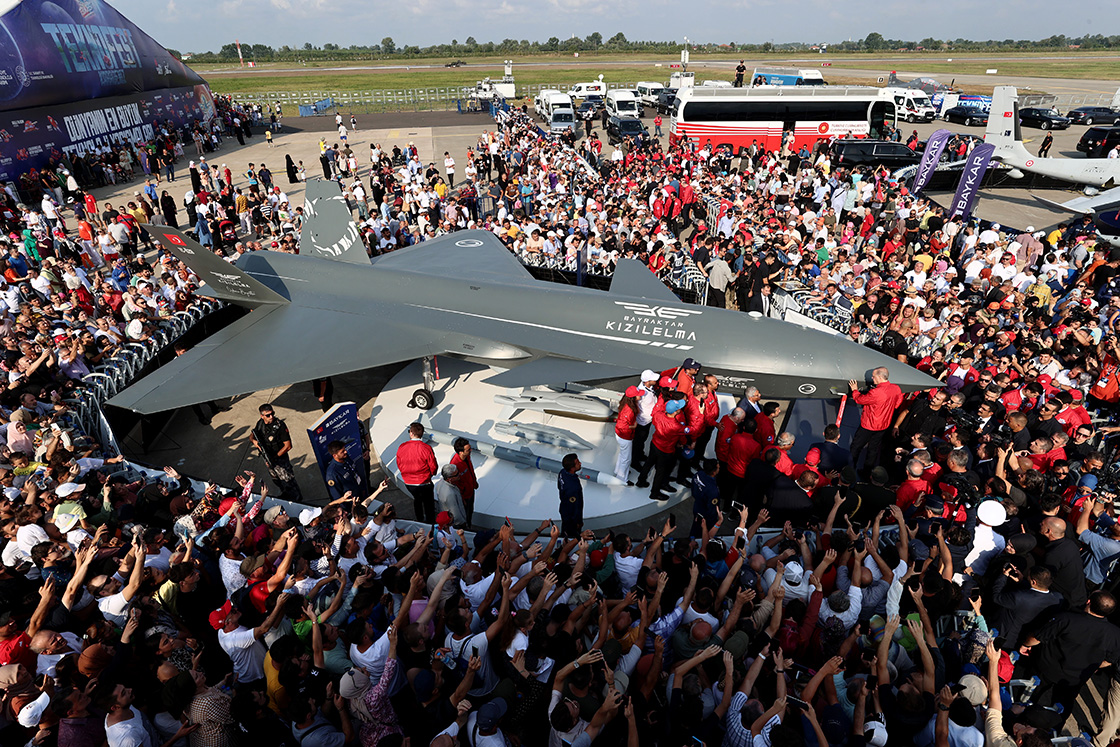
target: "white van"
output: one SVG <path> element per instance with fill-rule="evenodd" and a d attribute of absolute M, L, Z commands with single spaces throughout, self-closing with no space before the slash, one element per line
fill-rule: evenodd
<path fill-rule="evenodd" d="M 542 89 L 534 99 L 534 113 L 542 119 L 547 120 L 548 116 L 549 100 L 552 95 L 562 93 L 557 89 Z"/>
<path fill-rule="evenodd" d="M 881 88 L 881 97 L 894 101 L 897 119 L 909 122 L 932 122 L 936 115 L 936 111 L 928 95 L 923 90 L 895 87 Z"/>
<path fill-rule="evenodd" d="M 656 107 L 658 100 L 658 95 L 664 87 L 661 83 L 653 82 L 639 82 L 636 87 L 638 97 L 645 106 Z"/>
<path fill-rule="evenodd" d="M 563 109 L 574 110 L 574 106 L 571 97 L 559 91 L 554 91 L 549 94 L 546 103 L 546 110 L 545 119 L 551 121 L 553 112 Z"/>
<path fill-rule="evenodd" d="M 566 107 L 559 102 L 551 109 L 548 120 L 550 134 L 557 135 L 576 128 L 577 122 L 575 112 L 571 106 L 569 99 L 569 103 Z"/>
<path fill-rule="evenodd" d="M 628 90 L 612 90 L 607 93 L 605 101 L 605 111 L 608 117 L 613 116 L 621 118 L 639 118 L 638 103 L 633 93 Z"/>
<path fill-rule="evenodd" d="M 594 95 L 605 96 L 607 89 L 606 83 L 600 81 L 591 81 L 593 82 L 580 83 L 574 84 L 568 93 L 572 98 L 583 98 L 589 95 Z"/>

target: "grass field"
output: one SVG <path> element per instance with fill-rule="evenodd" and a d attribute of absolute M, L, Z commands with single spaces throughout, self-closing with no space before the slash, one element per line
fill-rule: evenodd
<path fill-rule="evenodd" d="M 307 91 L 356 91 L 473 86 L 482 76 L 501 77 L 501 69 L 492 72 L 482 71 L 477 68 L 436 68 L 432 69 L 338 72 L 317 71 L 310 69 L 294 74 L 289 73 L 210 76 L 206 79 L 215 93 L 236 93 L 278 91 L 302 92 Z M 593 69 L 584 66 L 577 68 L 515 68 L 515 75 L 518 85 L 556 84 L 565 86 L 594 79 Z M 668 67 L 642 66 L 613 66 L 604 71 L 607 81 L 634 82 L 644 80 L 664 80 L 670 76 Z M 704 70 L 696 72 L 699 78 L 733 80 L 733 70 Z"/>
<path fill-rule="evenodd" d="M 194 68 L 206 77 L 215 93 L 267 96 L 271 92 L 291 93 L 389 91 L 410 89 L 471 87 L 482 77 L 499 77 L 502 73 L 502 57 L 491 57 L 467 58 L 468 68 L 444 68 L 444 58 L 405 60 L 355 60 L 308 63 L 280 62 L 262 64 L 251 71 L 226 64 L 200 64 Z M 877 77 L 892 69 L 930 73 L 942 79 L 970 75 L 984 75 L 988 69 L 997 68 L 1000 75 L 1061 79 L 1120 79 L 1120 55 L 1113 53 L 1069 53 L 1012 54 L 967 54 L 943 53 L 822 55 L 819 59 L 831 63 L 821 71 L 834 84 L 876 84 Z M 514 71 L 519 87 L 551 84 L 566 86 L 591 79 L 602 72 L 608 82 L 666 81 L 676 58 L 668 55 L 581 54 L 579 61 L 567 55 L 544 55 L 516 58 Z M 693 55 L 691 67 L 699 79 L 733 80 L 733 71 L 727 62 L 738 58 L 735 54 Z M 776 57 L 747 59 L 748 68 L 760 64 L 810 66 L 818 57 L 809 55 L 798 58 Z M 988 93 L 984 86 L 963 84 L 961 88 L 967 93 Z M 844 72 L 849 69 L 879 71 L 874 74 Z M 562 61 L 572 62 L 566 66 L 555 64 Z M 640 59 L 640 63 L 624 64 Z"/>

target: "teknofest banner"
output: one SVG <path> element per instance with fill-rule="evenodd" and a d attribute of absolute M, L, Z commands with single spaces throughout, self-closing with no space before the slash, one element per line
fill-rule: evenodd
<path fill-rule="evenodd" d="M 143 140 L 159 126 L 176 127 L 213 116 L 213 100 L 204 80 L 103 0 L 22 0 L 0 17 L 0 180 L 10 180 L 34 168 L 41 169 L 65 154 L 122 140 Z"/>

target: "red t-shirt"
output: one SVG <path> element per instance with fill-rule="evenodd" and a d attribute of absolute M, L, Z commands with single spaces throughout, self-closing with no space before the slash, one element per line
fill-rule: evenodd
<path fill-rule="evenodd" d="M 6 666 L 12 664 L 22 664 L 32 673 L 36 672 L 37 656 L 30 648 L 30 638 L 24 630 L 17 635 L 0 641 L 0 666 Z"/>
<path fill-rule="evenodd" d="M 1120 363 L 1110 354 L 1106 354 L 1102 362 L 1101 374 L 1097 381 L 1089 391 L 1090 395 L 1106 402 L 1113 403 L 1120 399 L 1120 384 L 1117 380 L 1117 376 L 1120 371 Z"/>

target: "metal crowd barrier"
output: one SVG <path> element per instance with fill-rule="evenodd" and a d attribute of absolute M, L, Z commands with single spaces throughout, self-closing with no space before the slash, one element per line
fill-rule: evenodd
<path fill-rule="evenodd" d="M 160 320 L 158 330 L 146 342 L 133 341 L 125 342 L 114 355 L 99 365 L 82 379 L 83 386 L 75 390 L 72 397 L 64 400 L 69 406 L 76 423 L 85 434 L 97 434 L 102 446 L 112 445 L 116 450 L 116 439 L 102 413 L 103 404 L 131 384 L 144 368 L 149 363 L 205 317 L 224 306 L 223 302 L 201 299 L 185 310 Z"/>

